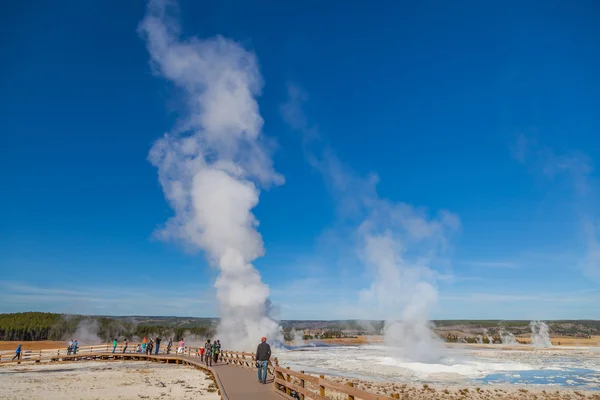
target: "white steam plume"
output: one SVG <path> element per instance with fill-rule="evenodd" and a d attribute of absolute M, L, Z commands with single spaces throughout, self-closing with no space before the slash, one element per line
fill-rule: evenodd
<path fill-rule="evenodd" d="M 209 260 L 219 268 L 219 275 L 215 283 L 220 309 L 221 322 L 218 328 L 218 337 L 226 348 L 252 350 L 263 334 L 270 338 L 281 333 L 278 324 L 269 318 L 267 311 L 269 291 L 251 262 L 264 254 L 262 238 L 256 229 L 258 222 L 251 211 L 258 204 L 259 188 L 283 183 L 283 177 L 274 171 L 271 159 L 261 131 L 263 123 L 255 97 L 260 94 L 262 82 L 255 55 L 235 42 L 219 36 L 204 40 L 196 38 L 184 39 L 180 37 L 180 26 L 167 10 L 174 5 L 167 1 L 151 0 L 148 5 L 147 13 L 140 26 L 140 33 L 146 41 L 153 69 L 157 75 L 166 79 L 180 91 L 186 106 L 186 111 L 177 127 L 154 143 L 149 155 L 150 162 L 158 168 L 159 179 L 166 197 L 175 213 L 159 234 L 166 239 L 177 239 L 190 246 L 203 249 Z"/>
<path fill-rule="evenodd" d="M 541 145 L 521 133 L 512 149 L 513 155 L 518 161 L 527 166 L 534 172 L 549 180 L 556 180 L 561 179 L 573 188 L 575 211 L 578 219 L 583 240 L 581 244 L 584 250 L 578 263 L 583 273 L 588 277 L 596 280 L 600 280 L 600 219 L 598 215 L 598 181 L 593 177 L 594 163 L 590 156 L 582 152 L 572 151 L 562 154 L 556 154 L 551 148 Z"/>
<path fill-rule="evenodd" d="M 63 337 L 65 340 L 70 339 L 77 340 L 79 346 L 83 346 L 92 345 L 103 343 L 103 341 L 98 335 L 100 328 L 98 321 L 95 319 L 87 319 L 87 318 L 80 321 L 75 332 L 69 335 L 69 338 Z"/>
<path fill-rule="evenodd" d="M 429 321 L 433 307 L 437 304 L 438 295 L 435 285 L 435 272 L 428 266 L 439 252 L 443 252 L 447 245 L 446 240 L 447 233 L 459 228 L 460 223 L 458 217 L 446 211 L 440 212 L 436 218 L 429 218 L 426 213 L 404 203 L 392 203 L 382 199 L 372 198 L 368 201 L 370 213 L 359 229 L 364 242 L 362 258 L 373 274 L 373 280 L 369 288 L 360 293 L 363 303 L 379 313 L 385 318 L 384 332 L 386 344 L 394 349 L 397 356 L 417 361 L 430 362 L 438 360 L 443 349 L 442 343 L 432 330 L 433 326 Z"/>
<path fill-rule="evenodd" d="M 549 335 L 549 330 L 548 326 L 545 322 L 539 321 L 530 321 L 530 327 L 532 332 L 531 339 L 531 343 L 533 347 L 539 348 L 543 348 L 552 347 Z"/>
<path fill-rule="evenodd" d="M 489 344 L 494 344 L 494 342 L 493 337 L 489 335 L 488 330 L 489 329 L 484 329 L 484 334 L 487 339 Z"/>
<path fill-rule="evenodd" d="M 338 204 L 338 208 L 344 224 L 354 224 L 355 239 L 358 243 L 358 255 L 373 277 L 370 287 L 361 292 L 361 303 L 371 316 L 385 319 L 384 332 L 386 343 L 397 351 L 397 356 L 420 361 L 433 361 L 438 359 L 443 346 L 431 328 L 430 317 L 438 297 L 435 282 L 436 273 L 430 266 L 448 250 L 447 239 L 450 233 L 459 229 L 460 223 L 458 216 L 447 211 L 441 211 L 433 218 L 424 210 L 402 202 L 393 202 L 380 197 L 375 188 L 379 178 L 375 175 L 364 178 L 355 175 L 334 156 L 322 142 L 318 130 L 309 125 L 302 108 L 309 95 L 297 86 L 290 84 L 288 88 L 289 101 L 281 107 L 282 116 L 292 128 L 302 133 L 308 161 L 321 172 Z"/>
<path fill-rule="evenodd" d="M 293 338 L 293 344 L 296 346 L 303 346 L 305 345 L 304 336 L 304 330 L 300 330 L 296 331 L 293 327 L 291 331 L 292 332 L 290 332 Z"/>
<path fill-rule="evenodd" d="M 507 345 L 517 345 L 518 343 L 516 338 L 515 335 L 510 332 L 506 331 L 503 327 L 499 333 L 501 340 L 502 344 Z"/>

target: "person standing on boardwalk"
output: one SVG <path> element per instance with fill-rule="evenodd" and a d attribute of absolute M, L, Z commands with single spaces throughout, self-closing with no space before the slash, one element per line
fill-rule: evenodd
<path fill-rule="evenodd" d="M 183 354 L 184 352 L 184 347 L 185 343 L 183 338 L 182 338 L 179 343 L 179 348 L 178 346 L 177 354 Z"/>
<path fill-rule="evenodd" d="M 220 352 L 220 347 L 219 342 L 218 340 L 214 342 L 213 347 L 213 352 L 214 362 L 215 364 L 218 363 L 218 360 Z"/>
<path fill-rule="evenodd" d="M 169 338 L 169 343 L 168 341 L 167 349 L 166 353 L 169 354 L 170 354 L 170 352 L 172 347 L 173 341 L 172 343 L 172 338 Z"/>
<path fill-rule="evenodd" d="M 73 345 L 73 350 L 72 354 L 75 355 L 77 354 L 78 346 L 78 341 L 76 340 L 74 340 Z"/>
<path fill-rule="evenodd" d="M 155 351 L 155 355 L 158 355 L 159 351 L 159 347 L 160 347 L 161 340 L 160 336 L 158 336 L 155 341 L 156 347 Z"/>
<path fill-rule="evenodd" d="M 124 343 L 124 345 L 122 353 L 125 354 L 126 351 L 128 346 L 128 340 L 129 339 L 125 338 Z"/>
<path fill-rule="evenodd" d="M 113 349 L 112 353 L 114 354 L 115 353 L 118 342 L 116 338 L 115 338 L 113 342 Z"/>
<path fill-rule="evenodd" d="M 19 344 L 15 351 L 16 353 L 14 357 L 13 356 L 12 361 L 16 360 L 14 359 L 20 360 L 21 358 L 22 344 Z"/>
<path fill-rule="evenodd" d="M 148 355 L 152 355 L 152 352 L 154 344 L 153 339 L 150 339 L 147 344 L 147 350 L 146 354 Z"/>
<path fill-rule="evenodd" d="M 212 366 L 212 362 L 213 358 L 212 357 L 213 347 L 210 341 L 210 339 L 208 339 L 206 344 L 205 345 L 205 364 L 208 366 Z"/>
<path fill-rule="evenodd" d="M 145 353 L 146 353 L 147 342 L 147 338 L 145 336 L 142 341 L 142 352 Z"/>
<path fill-rule="evenodd" d="M 268 363 L 270 359 L 271 354 L 271 350 L 270 345 L 266 343 L 267 339 L 266 337 L 261 337 L 261 343 L 258 345 L 256 353 L 256 358 L 258 369 L 258 381 L 261 383 L 266 384 L 267 375 L 268 369 Z"/>
<path fill-rule="evenodd" d="M 72 339 L 68 342 L 67 355 L 70 355 L 72 351 L 73 345 L 73 339 Z"/>
<path fill-rule="evenodd" d="M 212 347 L 210 340 L 211 339 L 207 339 L 204 345 L 204 356 L 202 361 L 206 364 L 208 365 L 207 354 L 207 353 L 210 347 L 211 349 Z"/>

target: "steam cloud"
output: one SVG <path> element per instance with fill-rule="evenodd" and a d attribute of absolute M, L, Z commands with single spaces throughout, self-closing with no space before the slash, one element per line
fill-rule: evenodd
<path fill-rule="evenodd" d="M 517 345 L 518 343 L 516 338 L 515 335 L 510 332 L 506 331 L 503 327 L 503 329 L 501 329 L 499 333 L 502 343 L 502 344 L 507 345 Z"/>
<path fill-rule="evenodd" d="M 75 332 L 66 336 L 64 336 L 63 340 L 73 339 L 78 341 L 79 345 L 91 345 L 103 343 L 103 341 L 98 335 L 99 328 L 99 324 L 97 320 L 93 319 L 84 319 L 79 323 Z"/>
<path fill-rule="evenodd" d="M 293 327 L 290 333 L 293 338 L 293 344 L 296 346 L 303 346 L 305 345 L 304 336 L 304 331 L 302 330 L 296 331 Z"/>
<path fill-rule="evenodd" d="M 428 266 L 435 256 L 447 248 L 446 237 L 449 232 L 458 229 L 460 223 L 457 216 L 444 210 L 433 218 L 429 218 L 425 212 L 404 203 L 394 203 L 378 198 L 368 200 L 370 214 L 359 228 L 364 245 L 362 255 L 363 261 L 372 271 L 374 278 L 369 288 L 361 292 L 362 301 L 383 315 L 385 319 L 384 332 L 386 344 L 396 350 L 397 356 L 417 361 L 432 362 L 440 358 L 443 347 L 441 341 L 434 333 L 429 318 L 438 298 L 435 284 L 435 272 Z"/>
<path fill-rule="evenodd" d="M 215 283 L 220 309 L 221 322 L 218 328 L 218 337 L 227 348 L 252 350 L 261 336 L 273 337 L 280 334 L 280 327 L 267 314 L 269 289 L 251 262 L 264 254 L 262 238 L 257 231 L 258 222 L 251 211 L 259 201 L 259 187 L 283 184 L 283 177 L 274 171 L 267 146 L 261 132 L 263 124 L 255 97 L 261 93 L 262 81 L 255 55 L 234 42 L 219 36 L 204 40 L 197 38 L 181 39 L 179 23 L 169 12 L 173 4 L 158 0 L 150 0 L 147 13 L 140 26 L 140 33 L 146 42 L 154 72 L 174 85 L 182 94 L 187 109 L 178 125 L 169 133 L 154 143 L 148 158 L 156 168 L 165 196 L 176 213 L 159 233 L 162 238 L 179 240 L 195 248 L 203 249 L 210 261 L 218 267 L 219 275 Z"/>
<path fill-rule="evenodd" d="M 447 211 L 441 211 L 432 217 L 424 210 L 402 202 L 394 202 L 379 196 L 376 189 L 379 178 L 374 175 L 365 178 L 359 177 L 349 171 L 321 142 L 316 128 L 309 126 L 301 106 L 309 97 L 302 89 L 294 85 L 288 85 L 288 102 L 281 107 L 281 114 L 290 127 L 301 132 L 307 151 L 307 158 L 311 165 L 321 172 L 338 204 L 339 211 L 346 223 L 354 224 L 355 239 L 358 245 L 358 255 L 373 277 L 370 286 L 361 292 L 361 303 L 371 314 L 386 320 L 383 331 L 387 345 L 396 350 L 398 356 L 418 361 L 434 361 L 439 359 L 442 348 L 441 341 L 434 334 L 429 321 L 432 309 L 437 302 L 437 290 L 435 286 L 436 273 L 429 265 L 448 251 L 448 235 L 460 228 L 460 221 L 457 215 Z M 312 144 L 318 151 L 307 150 Z"/>
<path fill-rule="evenodd" d="M 532 330 L 531 341 L 533 347 L 539 348 L 543 348 L 552 347 L 549 335 L 549 330 L 548 326 L 545 322 L 537 321 L 531 321 L 530 324 L 531 332 Z"/>
<path fill-rule="evenodd" d="M 548 180 L 563 179 L 572 187 L 575 197 L 576 213 L 580 221 L 581 233 L 584 239 L 585 250 L 579 262 L 582 272 L 588 277 L 596 280 L 600 279 L 600 220 L 597 209 L 598 197 L 597 182 L 591 177 L 595 167 L 593 161 L 587 154 L 574 151 L 563 154 L 557 154 L 550 148 L 542 145 L 522 134 L 520 134 L 512 150 L 513 156 L 521 163 L 529 167 L 534 172 L 539 173 Z"/>

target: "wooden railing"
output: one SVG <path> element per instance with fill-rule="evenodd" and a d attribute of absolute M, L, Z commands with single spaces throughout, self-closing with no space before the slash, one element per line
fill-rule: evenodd
<path fill-rule="evenodd" d="M 399 394 L 395 393 L 390 396 L 376 394 L 355 388 L 351 381 L 346 385 L 340 384 L 327 379 L 322 375 L 318 377 L 306 374 L 302 371 L 298 372 L 292 370 L 288 367 L 280 367 L 277 357 L 270 361 L 267 368 L 270 375 L 274 376 L 274 385 L 277 390 L 293 399 L 310 400 L 329 400 L 328 396 L 332 394 L 338 394 L 345 395 L 348 400 L 353 400 L 357 399 L 366 400 L 385 400 L 400 399 Z M 221 360 L 229 364 L 257 370 L 255 353 L 228 351 L 224 350 L 222 356 Z"/>
<path fill-rule="evenodd" d="M 391 394 L 391 396 L 376 394 L 358 389 L 350 382 L 345 385 L 326 379 L 323 374 L 318 377 L 304 373 L 304 371 L 296 371 L 279 366 L 279 361 L 275 358 L 270 361 L 267 369 L 270 375 L 274 377 L 275 389 L 290 399 L 311 400 L 329 400 L 330 394 L 343 394 L 349 400 L 391 400 L 400 398 L 398 393 Z M 67 355 L 67 348 L 57 349 L 32 351 L 24 350 L 21 357 L 21 361 L 38 362 L 44 359 L 51 359 L 63 356 L 67 359 L 84 358 L 91 355 L 112 355 L 113 345 L 105 345 L 83 346 L 79 347 L 76 354 Z M 219 357 L 219 362 L 240 367 L 256 370 L 256 358 L 254 353 L 231 351 L 223 350 Z M 184 347 L 182 355 L 189 358 L 198 356 L 198 361 L 192 363 L 198 367 L 208 370 L 200 360 L 200 348 L 194 347 Z M 118 345 L 114 355 L 120 358 L 124 356 L 146 356 L 135 352 L 137 342 L 135 346 L 129 345 L 123 355 L 123 345 Z M 177 346 L 173 346 L 169 355 L 165 355 L 168 347 L 160 345 L 159 356 L 176 358 Z M 2 351 L 0 355 L 0 362 L 10 361 L 14 355 L 14 351 Z"/>
<path fill-rule="evenodd" d="M 257 371 L 255 353 L 240 352 L 232 351 L 228 351 L 224 350 L 222 356 L 222 360 L 230 365 L 234 365 L 252 369 Z M 275 369 L 277 361 L 277 358 L 275 358 L 269 362 L 267 369 L 269 373 L 274 376 L 275 374 Z"/>
<path fill-rule="evenodd" d="M 47 350 L 40 355 L 40 352 L 28 352 L 23 354 L 20 360 L 11 361 L 4 352 L 1 356 L 7 356 L 2 361 L 3 364 L 19 364 L 22 362 L 37 362 L 46 361 L 50 362 L 57 361 L 61 362 L 76 361 L 86 361 L 98 360 L 102 361 L 113 360 L 120 360 L 131 361 L 135 360 L 182 364 L 191 366 L 205 371 L 211 375 L 217 387 L 217 394 L 221 400 L 229 400 L 218 374 L 211 368 L 200 361 L 200 359 L 195 360 L 189 356 L 190 352 L 184 357 L 180 355 L 172 354 L 164 354 L 154 355 L 131 352 L 126 352 L 118 351 L 112 352 L 114 346 L 110 345 L 108 352 L 105 345 L 83 347 L 75 354 L 68 354 L 63 349 Z"/>
<path fill-rule="evenodd" d="M 21 353 L 21 360 L 26 361 L 39 360 L 53 356 L 70 355 L 74 355 L 73 350 L 69 351 L 66 346 L 63 348 L 55 349 L 33 350 L 23 349 Z M 99 344 L 101 345 L 81 346 L 77 348 L 77 355 L 82 355 L 101 352 L 106 353 L 113 353 L 113 344 Z M 0 361 L 10 361 L 15 355 L 15 350 L 5 350 L 0 352 Z M 189 347 L 184 347 L 182 355 L 189 356 L 193 356 L 198 352 L 199 348 Z M 137 342 L 134 344 L 128 344 L 125 354 L 136 354 Z M 161 343 L 158 354 L 167 354 L 167 343 Z M 173 355 L 177 355 L 178 343 L 174 343 L 168 354 Z M 115 349 L 115 353 L 123 353 L 124 345 L 119 343 Z M 156 347 L 154 347 L 151 354 L 155 354 Z M 145 354 L 142 350 L 142 354 Z"/>
<path fill-rule="evenodd" d="M 22 349 L 21 354 L 21 361 L 28 361 L 39 360 L 53 356 L 68 355 L 74 355 L 73 352 L 68 352 L 66 345 L 64 348 L 54 349 L 34 350 Z M 85 354 L 101 352 L 112 352 L 113 346 L 106 344 L 101 345 L 83 346 L 77 348 L 77 354 Z M 16 355 L 15 350 L 8 351 L 0 351 L 0 361 L 9 361 Z M 122 346 L 117 347 L 122 353 Z"/>
<path fill-rule="evenodd" d="M 385 400 L 400 399 L 399 394 L 395 393 L 390 396 L 376 394 L 355 388 L 353 383 L 349 382 L 345 385 L 328 380 L 322 374 L 318 377 L 306 374 L 302 371 L 298 372 L 292 370 L 288 367 L 284 368 L 278 365 L 276 360 L 274 369 L 275 373 L 274 385 L 276 389 L 284 393 L 291 398 L 303 400 L 309 399 L 314 400 L 329 400 L 332 394 L 345 395 L 348 400 L 353 400 L 357 399 L 366 400 Z"/>

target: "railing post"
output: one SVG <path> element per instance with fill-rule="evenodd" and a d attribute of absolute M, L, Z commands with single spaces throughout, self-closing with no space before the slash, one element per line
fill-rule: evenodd
<path fill-rule="evenodd" d="M 355 400 L 355 397 L 352 395 L 348 394 L 348 400 Z M 354 387 L 354 383 L 350 382 L 349 382 L 346 384 L 350 387 Z"/>
<path fill-rule="evenodd" d="M 273 382 L 276 390 L 278 390 L 278 385 L 276 381 L 275 380 L 277 377 L 278 373 L 277 369 L 279 365 L 277 358 L 275 358 L 275 364 L 273 374 L 274 377 Z"/>
<path fill-rule="evenodd" d="M 300 384 L 300 387 L 303 388 L 305 388 L 305 381 L 302 377 Z M 304 394 L 300 393 L 300 400 L 304 400 Z M 306 373 L 304 371 L 300 371 L 301 375 L 302 374 Z"/>
<path fill-rule="evenodd" d="M 291 390 L 287 385 L 286 387 L 286 394 L 290 396 L 291 396 Z M 289 384 L 291 381 L 291 376 L 288 374 L 286 374 L 286 380 Z M 287 369 L 290 370 L 290 368 L 288 365 Z"/>
<path fill-rule="evenodd" d="M 320 385 L 320 396 L 326 397 L 325 396 L 325 387 L 322 385 Z M 324 375 L 320 375 L 320 379 L 324 379 L 325 378 Z"/>

